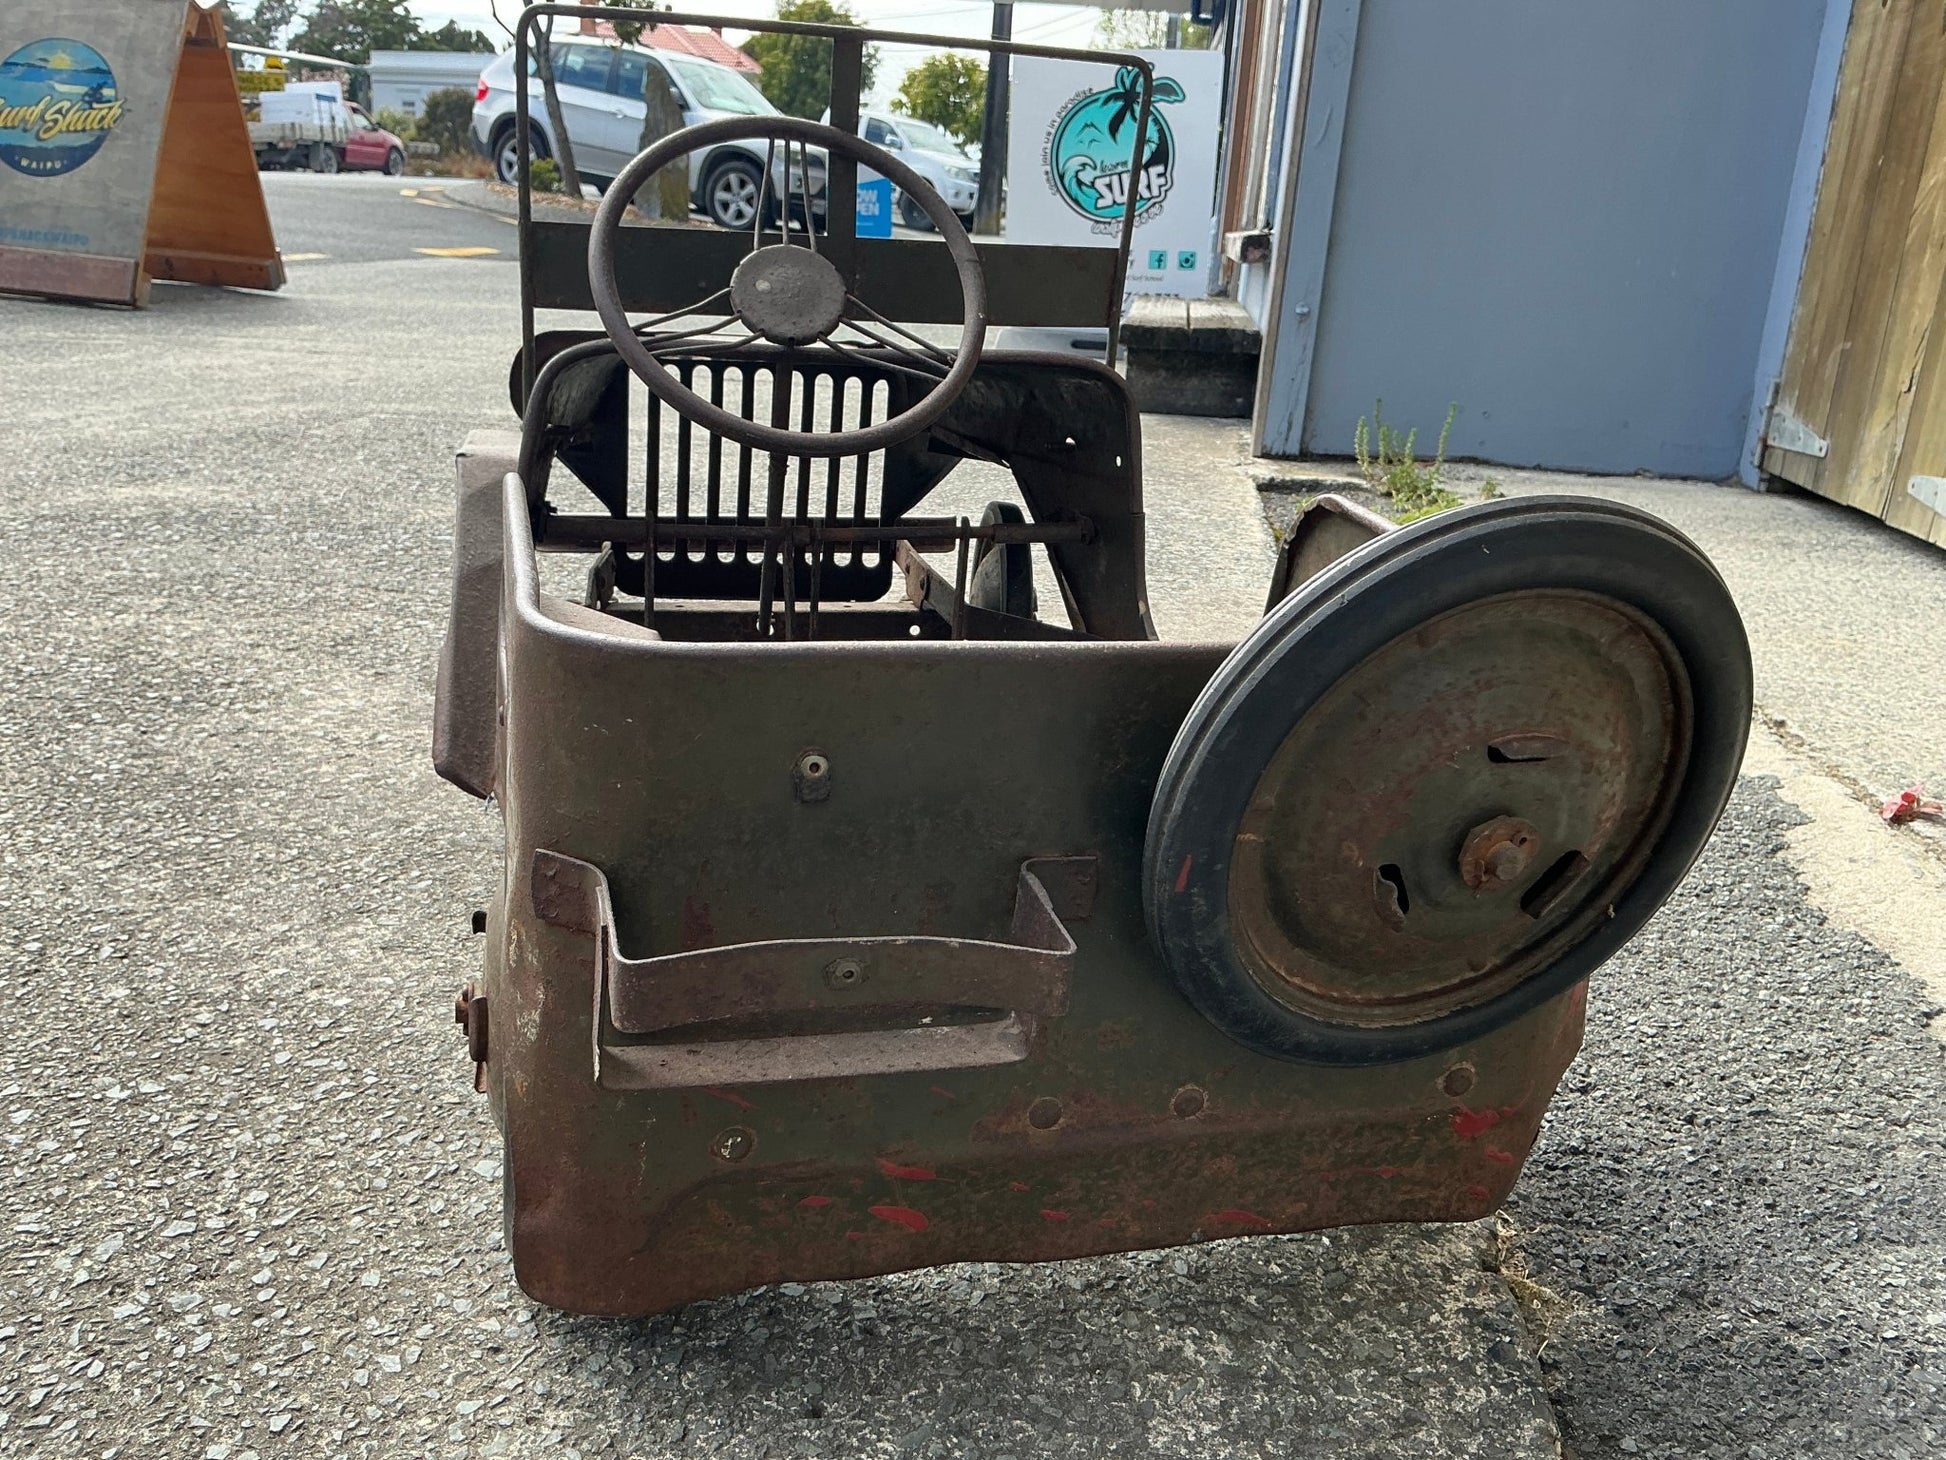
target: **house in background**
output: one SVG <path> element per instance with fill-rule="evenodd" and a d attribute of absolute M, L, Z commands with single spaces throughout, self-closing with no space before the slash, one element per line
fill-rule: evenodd
<path fill-rule="evenodd" d="M 718 29 L 662 23 L 647 27 L 639 43 L 649 48 L 694 56 L 753 75 L 761 71 L 760 65 L 751 57 L 727 41 Z M 585 16 L 581 22 L 581 34 L 615 39 L 615 32 L 610 21 Z"/>
<path fill-rule="evenodd" d="M 372 110 L 398 110 L 417 117 L 426 94 L 441 90 L 460 88 L 470 95 L 475 91 L 481 72 L 495 58 L 492 53 L 375 50 L 370 53 L 368 66 Z"/>

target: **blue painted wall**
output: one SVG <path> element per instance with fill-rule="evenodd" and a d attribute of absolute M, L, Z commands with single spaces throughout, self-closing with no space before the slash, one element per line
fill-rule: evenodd
<path fill-rule="evenodd" d="M 1301 278 L 1319 295 L 1313 339 L 1280 339 L 1277 371 L 1311 351 L 1307 381 L 1274 380 L 1263 425 L 1265 449 L 1277 454 L 1351 452 L 1356 421 L 1382 395 L 1388 419 L 1432 439 L 1450 401 L 1461 404 L 1450 452 L 1508 464 L 1723 478 L 1736 472 L 1752 400 L 1752 386 L 1827 0 L 1635 0 L 1601 6 L 1552 0 L 1337 0 L 1358 26 L 1343 112 L 1316 129 L 1340 147 L 1321 286 L 1299 258 L 1287 259 L 1286 308 L 1301 302 Z M 1296 207 L 1326 192 L 1306 150 Z"/>

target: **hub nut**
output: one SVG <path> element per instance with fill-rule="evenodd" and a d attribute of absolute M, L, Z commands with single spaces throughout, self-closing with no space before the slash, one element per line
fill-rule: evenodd
<path fill-rule="evenodd" d="M 1475 892 L 1500 890 L 1519 882 L 1542 848 L 1540 834 L 1531 823 L 1518 817 L 1501 816 L 1482 823 L 1469 833 L 1460 853 L 1459 872 L 1464 883 Z"/>

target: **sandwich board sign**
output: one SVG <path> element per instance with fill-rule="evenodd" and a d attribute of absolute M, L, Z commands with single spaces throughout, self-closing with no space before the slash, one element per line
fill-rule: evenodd
<path fill-rule="evenodd" d="M 220 18 L 193 0 L 35 0 L 28 4 L 0 3 L 0 291 L 141 306 L 153 278 L 274 290 L 284 282 Z"/>
<path fill-rule="evenodd" d="M 1127 293 L 1201 298 L 1209 292 L 1215 222 L 1213 216 L 1223 88 L 1222 54 L 1210 51 L 1159 50 L 1135 52 L 1155 65 L 1155 92 L 1141 164 L 1130 177 L 1134 125 L 1141 99 L 1140 72 L 1113 64 L 1026 57 L 1013 58 L 1008 143 L 1007 242 L 1114 247 L 1130 197 L 1134 196 L 1137 218 L 1126 284 Z"/>

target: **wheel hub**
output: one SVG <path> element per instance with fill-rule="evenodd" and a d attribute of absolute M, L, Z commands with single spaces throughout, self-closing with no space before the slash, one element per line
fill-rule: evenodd
<path fill-rule="evenodd" d="M 1691 743 L 1689 691 L 1678 657 L 1653 623 L 1614 600 L 1574 592 L 1532 591 L 1485 599 L 1442 615 L 1367 657 L 1298 721 L 1264 770 L 1239 827 L 1232 853 L 1229 912 L 1243 961 L 1266 992 L 1287 1006 L 1350 1023 L 1388 1025 L 1435 1018 L 1517 984 L 1602 917 L 1615 892 L 1636 875 L 1666 819 Z"/>

